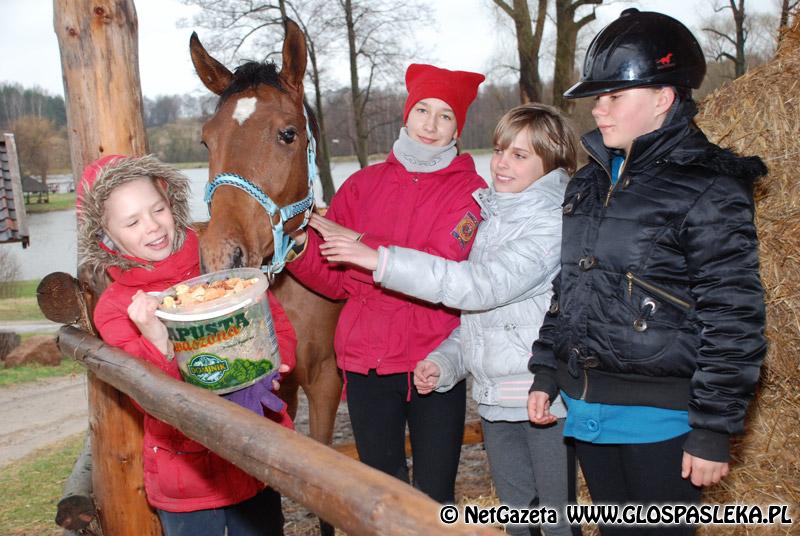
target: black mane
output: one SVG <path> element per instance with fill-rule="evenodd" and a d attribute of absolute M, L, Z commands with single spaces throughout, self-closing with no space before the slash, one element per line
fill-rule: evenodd
<path fill-rule="evenodd" d="M 285 88 L 281 85 L 276 65 L 271 61 L 259 62 L 253 61 L 249 61 L 236 68 L 233 74 L 233 79 L 231 83 L 221 94 L 217 107 L 221 106 L 229 97 L 242 91 L 253 88 L 261 84 L 265 84 L 273 87 L 281 91 L 286 92 Z"/>

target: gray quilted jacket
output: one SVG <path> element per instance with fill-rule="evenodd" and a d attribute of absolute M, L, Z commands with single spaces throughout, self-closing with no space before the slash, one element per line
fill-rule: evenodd
<path fill-rule="evenodd" d="M 480 415 L 488 420 L 527 421 L 527 396 L 534 377 L 527 369 L 532 343 L 537 337 L 552 295 L 551 282 L 559 270 L 563 197 L 569 176 L 563 169 L 557 169 L 544 176 L 520 193 L 500 193 L 491 188 L 477 190 L 473 195 L 481 207 L 482 220 L 468 261 L 456 262 L 411 249 L 393 246 L 379 249 L 378 269 L 373 274 L 375 281 L 385 288 L 424 300 L 461 310 L 461 325 L 426 358 L 440 366 L 441 374 L 436 391 L 447 391 L 470 373 L 474 377 L 473 398 L 478 402 Z M 558 417 L 565 417 L 565 409 L 559 397 L 550 409 Z"/>

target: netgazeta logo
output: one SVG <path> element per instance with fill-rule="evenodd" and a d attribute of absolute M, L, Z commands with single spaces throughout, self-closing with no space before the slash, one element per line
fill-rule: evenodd
<path fill-rule="evenodd" d="M 187 366 L 189 373 L 200 382 L 206 385 L 212 385 L 220 381 L 229 367 L 227 361 L 214 354 L 206 353 L 202 353 L 193 357 L 189 362 Z"/>

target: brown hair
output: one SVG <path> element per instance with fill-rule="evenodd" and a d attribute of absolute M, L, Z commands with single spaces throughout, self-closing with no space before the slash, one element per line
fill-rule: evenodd
<path fill-rule="evenodd" d="M 577 141 L 573 128 L 557 109 L 551 106 L 538 103 L 528 103 L 516 107 L 505 113 L 496 126 L 493 138 L 494 147 L 504 149 L 511 145 L 519 132 L 527 130 L 530 145 L 534 151 L 542 160 L 545 174 L 559 167 L 564 169 L 571 175 L 576 171 L 577 163 Z"/>

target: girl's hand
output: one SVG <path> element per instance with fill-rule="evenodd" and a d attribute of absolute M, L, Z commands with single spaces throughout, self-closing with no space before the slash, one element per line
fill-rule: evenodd
<path fill-rule="evenodd" d="M 338 235 L 330 235 L 323 244 L 320 245 L 321 254 L 330 262 L 341 262 L 351 264 L 373 271 L 377 268 L 378 260 L 378 251 L 371 248 L 360 242 L 353 241 L 346 237 Z"/>
<path fill-rule="evenodd" d="M 440 368 L 437 364 L 431 361 L 423 360 L 417 363 L 414 372 L 414 383 L 417 390 L 420 395 L 424 395 L 433 391 L 436 387 L 441 373 Z"/>
<path fill-rule="evenodd" d="M 558 419 L 550 413 L 550 401 L 547 393 L 540 391 L 534 391 L 529 393 L 528 404 L 528 413 L 529 419 L 532 423 L 540 425 L 546 425 L 554 422 Z"/>
<path fill-rule="evenodd" d="M 290 238 L 294 240 L 297 245 L 303 245 L 307 238 L 305 229 L 299 229 L 289 234 Z"/>
<path fill-rule="evenodd" d="M 159 299 L 140 290 L 131 298 L 131 303 L 127 310 L 128 315 L 132 322 L 136 325 L 143 337 L 150 341 L 161 352 L 166 355 L 169 350 L 169 343 L 167 330 L 165 325 L 155 316 L 155 312 L 159 304 Z"/>
<path fill-rule="evenodd" d="M 318 214 L 314 213 L 311 217 L 309 222 L 309 226 L 317 230 L 324 240 L 328 240 L 330 236 L 336 235 L 344 237 L 352 241 L 355 241 L 359 238 L 360 234 L 352 230 L 338 224 Z"/>
<path fill-rule="evenodd" d="M 702 459 L 685 452 L 683 454 L 681 475 L 683 479 L 691 478 L 691 482 L 696 486 L 709 486 L 717 483 L 729 473 L 729 464 L 726 462 L 718 462 Z"/>
<path fill-rule="evenodd" d="M 288 364 L 282 363 L 279 367 L 279 372 L 283 375 L 285 375 L 288 371 L 289 373 L 290 368 Z M 280 388 L 280 383 L 277 379 L 272 381 L 272 385 L 273 391 L 277 392 Z"/>

